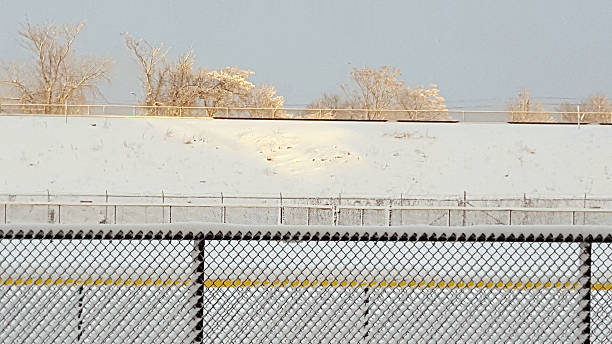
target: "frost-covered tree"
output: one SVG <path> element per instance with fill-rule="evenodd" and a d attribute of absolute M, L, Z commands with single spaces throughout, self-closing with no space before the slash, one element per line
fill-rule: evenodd
<path fill-rule="evenodd" d="M 404 87 L 398 93 L 397 102 L 400 109 L 405 110 L 394 115 L 400 119 L 415 120 L 448 120 L 450 119 L 444 98 L 440 96 L 440 92 L 436 84 L 432 84 L 427 88 L 420 86 L 412 88 Z"/>
<path fill-rule="evenodd" d="M 91 97 L 99 94 L 98 85 L 103 81 L 108 81 L 112 63 L 109 58 L 101 57 L 89 57 L 77 55 L 74 50 L 74 44 L 85 23 L 71 25 L 43 24 L 35 25 L 26 22 L 18 33 L 23 48 L 30 53 L 32 59 L 31 63 L 17 63 L 3 65 L 3 83 L 8 89 L 10 94 L 22 104 L 75 104 L 84 103 Z M 47 105 L 44 109 L 45 113 L 63 112 L 64 108 L 60 106 L 52 106 Z"/>
<path fill-rule="evenodd" d="M 269 118 L 274 118 L 278 116 L 285 116 L 287 115 L 281 112 L 280 108 L 282 108 L 284 103 L 284 98 L 281 96 L 277 96 L 275 87 L 268 85 L 261 85 L 255 87 L 249 94 L 245 105 L 255 109 L 250 110 L 251 117 Z"/>
<path fill-rule="evenodd" d="M 412 88 L 404 86 L 404 81 L 398 79 L 401 73 L 398 68 L 384 66 L 378 69 L 365 68 L 354 68 L 351 72 L 352 84 L 340 86 L 344 94 L 325 94 L 310 104 L 308 114 L 325 118 L 359 118 L 368 120 L 379 119 L 435 120 L 449 120 L 447 109 L 436 85 L 431 85 L 427 88 L 420 86 Z"/>
<path fill-rule="evenodd" d="M 383 109 L 391 109 L 396 101 L 399 92 L 405 83 L 397 78 L 401 74 L 399 69 L 388 66 L 384 66 L 378 69 L 374 69 L 366 67 L 360 68 L 355 68 L 351 71 L 352 85 L 343 85 L 341 87 L 347 97 L 353 108 L 362 109 L 368 109 L 365 113 L 365 119 L 369 120 L 383 118 Z"/>
<path fill-rule="evenodd" d="M 125 44 L 139 62 L 144 96 L 142 103 L 149 106 L 161 106 L 184 107 L 205 106 L 207 115 L 213 116 L 224 108 L 245 107 L 268 107 L 279 108 L 283 106 L 283 97 L 277 96 L 275 88 L 270 86 L 257 87 L 247 78 L 255 72 L 234 67 L 226 67 L 216 70 L 209 70 L 195 66 L 195 54 L 191 51 L 181 56 L 175 62 L 167 61 L 168 50 L 161 45 L 155 46 L 141 40 L 137 40 L 124 33 Z M 177 115 L 177 109 L 169 109 L 171 115 Z"/>
<path fill-rule="evenodd" d="M 585 123 L 612 123 L 612 105 L 604 94 L 595 94 L 582 102 L 578 105 L 565 103 L 560 105 L 558 110 L 562 115 L 562 120 L 565 122 L 578 123 L 576 122 Z"/>
<path fill-rule="evenodd" d="M 528 89 L 524 89 L 519 92 L 515 98 L 509 101 L 507 108 L 510 123 L 511 122 L 551 122 L 552 119 L 548 111 L 546 111 L 543 105 L 532 98 Z"/>
<path fill-rule="evenodd" d="M 252 92 L 255 88 L 254 84 L 246 79 L 255 72 L 248 70 L 243 70 L 236 67 L 226 67 L 219 70 L 207 71 L 202 69 L 199 73 L 198 82 L 196 83 L 197 95 L 203 106 L 210 107 L 207 111 L 210 117 L 219 110 L 215 108 L 224 108 L 249 106 L 248 101 Z"/>

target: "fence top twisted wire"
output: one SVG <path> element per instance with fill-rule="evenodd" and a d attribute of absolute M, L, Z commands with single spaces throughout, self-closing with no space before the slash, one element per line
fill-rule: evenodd
<path fill-rule="evenodd" d="M 612 242 L 612 226 L 576 225 L 515 225 L 511 226 L 495 225 L 461 226 L 456 227 L 417 225 L 395 226 L 391 227 L 373 226 L 283 225 L 253 225 L 206 223 L 195 223 L 160 224 L 98 225 L 47 224 L 10 224 L 0 225 L 0 238 L 17 238 L 100 239 L 162 239 L 166 240 L 196 238 L 220 240 L 258 240 L 317 241 L 322 240 L 345 241 L 514 241 L 559 241 L 578 242 L 587 241 Z"/>

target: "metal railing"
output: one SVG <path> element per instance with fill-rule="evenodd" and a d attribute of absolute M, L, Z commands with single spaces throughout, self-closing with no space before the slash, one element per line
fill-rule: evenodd
<path fill-rule="evenodd" d="M 582 111 L 578 108 L 574 111 L 539 111 L 473 110 L 456 109 L 440 110 L 369 109 L 324 109 L 291 107 L 281 108 L 236 107 L 170 106 L 121 105 L 117 104 L 10 104 L 0 104 L 0 115 L 18 114 L 68 116 L 138 117 L 152 117 L 217 118 L 242 119 L 277 119 L 306 120 L 409 121 L 456 122 L 481 122 L 554 123 L 579 124 L 597 123 L 608 124 L 612 123 L 612 112 L 588 112 Z"/>
<path fill-rule="evenodd" d="M 165 225 L 50 225 L 0 226 L 0 343 L 79 343 L 409 343 L 434 342 L 491 343 L 607 343 L 612 333 L 612 227 L 566 226 L 482 227 L 450 227 L 411 226 L 407 227 L 259 226 L 196 224 Z"/>
<path fill-rule="evenodd" d="M 162 192 L 158 195 L 148 194 L 96 193 L 84 194 L 52 193 L 0 194 L 0 223 L 92 223 L 115 224 L 138 223 L 168 223 L 202 221 L 221 223 L 329 225 L 375 225 L 379 226 L 417 224 L 464 226 L 484 224 L 513 225 L 528 225 L 541 224 L 612 225 L 612 198 L 600 195 L 560 195 L 556 196 L 520 195 L 507 195 L 489 196 L 464 193 L 460 195 L 399 195 L 374 196 L 344 194 L 321 196 L 294 194 L 229 194 L 225 193 L 190 195 Z"/>
<path fill-rule="evenodd" d="M 158 204 L 150 203 L 118 202 L 106 203 L 86 202 L 14 202 L 0 202 L 0 217 L 4 224 L 17 223 L 94 223 L 101 224 L 150 223 L 173 223 L 202 221 L 214 223 L 332 225 L 343 225 L 362 226 L 366 225 L 393 226 L 412 224 L 459 226 L 494 224 L 499 225 L 554 224 L 577 225 L 581 224 L 600 225 L 612 225 L 612 208 L 561 208 L 515 207 L 441 206 L 415 205 L 407 206 L 381 205 L 299 204 L 283 204 L 223 203 L 199 204 L 171 202 Z"/>

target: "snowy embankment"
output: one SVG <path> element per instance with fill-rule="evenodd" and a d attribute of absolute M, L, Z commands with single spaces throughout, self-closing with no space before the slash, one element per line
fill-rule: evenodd
<path fill-rule="evenodd" d="M 452 123 L 448 124 L 269 121 L 149 118 L 73 118 L 30 116 L 7 116 L 0 119 L 0 193 L 54 192 L 59 193 L 100 193 L 106 191 L 120 193 L 156 194 L 161 190 L 176 194 L 208 194 L 222 192 L 236 194 L 269 194 L 276 193 L 324 196 L 341 194 L 362 195 L 443 195 L 467 193 L 485 195 L 579 195 L 583 194 L 612 195 L 612 126 L 529 125 Z"/>

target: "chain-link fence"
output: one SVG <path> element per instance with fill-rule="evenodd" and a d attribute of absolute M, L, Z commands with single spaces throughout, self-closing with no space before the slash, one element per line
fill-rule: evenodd
<path fill-rule="evenodd" d="M 612 228 L 583 226 L 393 227 L 257 226 L 210 224 L 90 226 L 78 225 L 0 225 L 0 343 L 430 343 L 442 342 L 479 343 L 529 342 L 534 343 L 606 343 L 612 335 Z"/>

